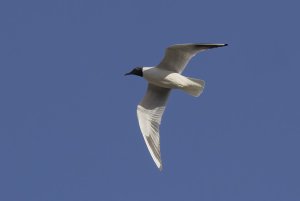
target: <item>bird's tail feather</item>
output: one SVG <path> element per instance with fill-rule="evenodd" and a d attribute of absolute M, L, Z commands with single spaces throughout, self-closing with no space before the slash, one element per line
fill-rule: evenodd
<path fill-rule="evenodd" d="M 205 85 L 205 81 L 203 80 L 187 77 L 191 82 L 192 80 L 192 83 L 186 87 L 183 88 L 184 91 L 190 95 L 195 96 L 193 97 L 197 97 L 200 96 L 204 89 Z"/>

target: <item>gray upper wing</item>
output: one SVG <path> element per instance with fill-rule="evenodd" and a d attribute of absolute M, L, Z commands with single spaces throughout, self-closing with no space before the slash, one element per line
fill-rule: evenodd
<path fill-rule="evenodd" d="M 164 112 L 166 103 L 171 89 L 162 88 L 151 84 L 149 84 L 146 94 L 142 100 L 139 104 L 137 108 L 137 115 L 140 128 L 149 151 L 153 159 L 157 166 L 161 171 L 162 165 L 160 151 L 160 144 L 159 127 L 161 122 L 162 116 Z"/>
<path fill-rule="evenodd" d="M 161 62 L 157 67 L 163 69 L 179 73 L 182 73 L 190 59 L 198 53 L 207 49 L 215 48 L 220 47 L 227 46 L 227 44 L 212 44 L 196 43 L 194 44 L 181 44 L 173 45 L 167 48 L 165 52 L 165 56 Z"/>

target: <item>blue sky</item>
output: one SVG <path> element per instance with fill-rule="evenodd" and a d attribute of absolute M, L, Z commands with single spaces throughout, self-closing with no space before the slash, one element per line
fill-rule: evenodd
<path fill-rule="evenodd" d="M 300 124 L 299 61 L 300 53 L 299 2 L 290 0 L 282 1 L 240 1 L 236 0 L 220 1 L 178 1 L 164 0 L 160 1 L 58 0 L 45 1 L 31 0 L 1 0 L 0 5 L 0 160 L 0 201 L 94 201 L 98 200 L 107 201 L 127 200 L 134 201 L 166 200 L 245 201 L 259 200 L 286 201 L 300 201 L 300 163 L 299 158 Z M 172 92 L 161 126 L 161 147 L 164 171 L 158 171 L 147 150 L 139 129 L 136 117 L 136 106 L 145 93 L 146 82 L 138 77 L 123 77 L 124 73 L 137 66 L 152 66 L 159 63 L 167 46 L 174 44 L 193 42 L 229 43 L 229 46 L 204 52 L 193 58 L 184 74 L 206 80 L 205 92 L 197 99 L 179 91 Z"/>

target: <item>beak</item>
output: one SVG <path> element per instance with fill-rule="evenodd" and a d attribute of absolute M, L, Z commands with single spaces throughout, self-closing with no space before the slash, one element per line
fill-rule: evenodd
<path fill-rule="evenodd" d="M 130 72 L 125 74 L 123 75 L 125 76 L 133 74 Z"/>

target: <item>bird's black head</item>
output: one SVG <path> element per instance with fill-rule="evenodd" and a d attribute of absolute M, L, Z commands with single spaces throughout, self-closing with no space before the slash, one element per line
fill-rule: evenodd
<path fill-rule="evenodd" d="M 142 67 L 137 67 L 135 68 L 131 71 L 130 72 L 125 74 L 126 75 L 136 75 L 142 77 L 143 77 L 143 74 Z"/>

